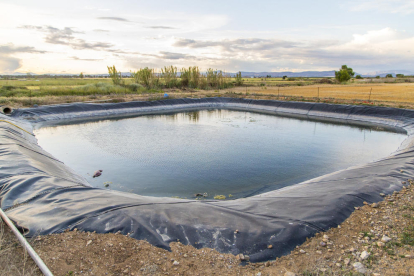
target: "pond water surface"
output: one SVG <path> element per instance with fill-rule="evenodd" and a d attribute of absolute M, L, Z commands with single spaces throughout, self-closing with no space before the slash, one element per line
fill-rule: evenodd
<path fill-rule="evenodd" d="M 35 131 L 40 146 L 80 174 L 85 177 L 92 186 L 136 193 L 142 195 L 193 198 L 195 193 L 207 193 L 210 200 L 216 195 L 225 195 L 227 199 L 239 198 L 280 188 L 355 165 L 364 164 L 385 157 L 395 151 L 407 135 L 359 127 L 302 120 L 255 113 L 214 109 L 161 115 L 155 115 L 113 120 L 104 120 L 77 124 L 43 127 Z M 100 177 L 92 178 L 93 172 L 99 169 L 104 170 Z"/>

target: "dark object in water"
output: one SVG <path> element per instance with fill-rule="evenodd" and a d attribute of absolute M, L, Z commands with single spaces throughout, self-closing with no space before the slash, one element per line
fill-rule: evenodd
<path fill-rule="evenodd" d="M 94 173 L 93 178 L 98 177 L 102 174 L 102 170 L 98 170 Z"/>
<path fill-rule="evenodd" d="M 200 196 L 206 197 L 209 195 L 206 193 L 200 194 L 202 193 L 197 193 L 193 196 L 198 197 L 202 197 Z"/>

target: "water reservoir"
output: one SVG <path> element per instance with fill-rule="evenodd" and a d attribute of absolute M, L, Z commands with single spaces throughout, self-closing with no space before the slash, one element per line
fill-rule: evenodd
<path fill-rule="evenodd" d="M 46 126 L 35 131 L 39 145 L 87 179 L 92 186 L 129 192 L 147 196 L 193 198 L 195 194 L 208 194 L 199 200 L 212 199 L 217 195 L 223 195 L 229 200 L 249 196 L 284 187 L 352 166 L 364 164 L 387 156 L 397 149 L 406 136 L 400 133 L 388 132 L 377 128 L 361 127 L 296 119 L 256 113 L 215 109 L 157 115 L 150 115 L 120 119 L 104 120 L 74 124 Z M 93 178 L 93 173 L 99 169 L 103 170 L 101 177 Z"/>

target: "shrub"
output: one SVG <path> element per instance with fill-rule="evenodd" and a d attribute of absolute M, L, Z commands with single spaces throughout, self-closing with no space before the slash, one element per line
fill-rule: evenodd
<path fill-rule="evenodd" d="M 159 77 L 155 74 L 155 70 L 147 67 L 143 68 L 145 69 L 140 69 L 136 72 L 131 72 L 131 75 L 134 80 L 135 83 L 139 83 L 148 88 L 152 88 L 160 86 L 159 85 Z"/>
<path fill-rule="evenodd" d="M 126 86 L 129 90 L 130 90 L 134 92 L 138 92 L 137 91 L 143 88 L 143 86 L 139 84 L 135 83 L 133 83 Z"/>
<path fill-rule="evenodd" d="M 240 70 L 235 76 L 235 84 L 236 86 L 240 86 L 243 85 L 243 81 Z"/>
<path fill-rule="evenodd" d="M 393 75 L 392 74 L 388 74 L 384 77 L 389 78 L 393 78 Z"/>
<path fill-rule="evenodd" d="M 332 80 L 331 80 L 327 78 L 323 78 L 321 79 L 316 83 L 325 84 L 332 84 L 333 83 Z"/>
<path fill-rule="evenodd" d="M 361 75 L 356 75 L 356 77 L 354 78 L 359 79 L 363 79 Z"/>

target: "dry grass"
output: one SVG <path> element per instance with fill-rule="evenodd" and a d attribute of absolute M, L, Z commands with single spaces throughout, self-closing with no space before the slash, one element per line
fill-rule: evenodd
<path fill-rule="evenodd" d="M 34 262 L 20 244 L 17 239 L 5 223 L 0 219 L 0 276 L 12 276 L 18 275 L 23 276 L 42 275 L 42 274 Z"/>
<path fill-rule="evenodd" d="M 395 84 L 379 84 L 343 85 L 319 85 L 280 87 L 241 87 L 230 89 L 237 93 L 245 93 L 254 94 L 271 95 L 283 97 L 288 96 L 311 98 L 318 98 L 318 87 L 319 89 L 319 98 L 324 99 L 332 99 L 353 100 L 368 101 L 369 99 L 372 101 L 395 102 L 404 103 L 414 103 L 414 84 L 410 83 L 399 83 Z"/>

